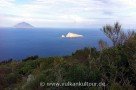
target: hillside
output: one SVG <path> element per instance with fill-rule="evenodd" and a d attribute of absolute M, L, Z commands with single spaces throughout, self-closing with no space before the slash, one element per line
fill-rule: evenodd
<path fill-rule="evenodd" d="M 136 33 L 134 32 L 129 32 L 126 37 L 124 34 L 123 34 L 119 32 L 118 35 L 124 35 L 114 42 L 112 47 L 108 47 L 104 41 L 100 40 L 99 44 L 100 48 L 100 50 L 96 50 L 98 49 L 92 47 L 79 50 L 78 50 L 71 55 L 70 56 L 56 57 L 51 57 L 41 58 L 37 56 L 32 56 L 27 58 L 20 61 L 10 60 L 1 62 L 0 65 L 0 90 L 54 90 L 135 90 L 136 88 Z M 103 29 L 105 34 L 106 33 L 112 33 L 107 31 L 106 27 L 106 25 Z M 114 24 L 117 28 L 120 24 Z M 117 35 L 113 34 L 114 35 L 113 39 Z M 109 31 L 109 27 L 108 25 L 108 29 Z M 115 30 L 117 29 L 112 29 Z"/>

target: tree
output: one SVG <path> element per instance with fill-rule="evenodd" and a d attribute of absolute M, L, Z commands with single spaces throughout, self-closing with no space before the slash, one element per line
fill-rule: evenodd
<path fill-rule="evenodd" d="M 99 47 L 101 51 L 104 49 L 108 48 L 108 44 L 104 41 L 103 40 L 99 40 Z"/>
<path fill-rule="evenodd" d="M 123 44 L 126 39 L 126 35 L 125 34 L 122 30 L 121 26 L 117 21 L 114 25 L 114 26 L 109 25 L 105 25 L 102 30 L 107 37 L 112 41 L 114 46 L 118 45 L 119 44 Z"/>

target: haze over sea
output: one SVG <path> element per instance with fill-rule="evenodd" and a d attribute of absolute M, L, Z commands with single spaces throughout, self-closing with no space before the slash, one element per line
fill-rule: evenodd
<path fill-rule="evenodd" d="M 86 29 L 82 28 L 78 29 L 68 29 L 48 28 L 39 28 L 27 29 L 9 28 L 1 28 L 0 31 L 0 60 L 6 60 L 11 58 L 16 59 L 22 59 L 28 57 L 28 56 L 37 55 L 41 57 L 58 56 L 70 55 L 78 49 L 81 49 L 85 47 L 96 47 L 98 50 L 98 42 L 101 38 L 102 39 L 106 41 L 111 45 L 111 44 L 110 40 L 106 37 L 100 29 Z M 61 35 L 66 34 L 69 32 L 75 33 L 80 34 L 81 34 L 85 37 L 81 38 L 72 38 L 74 39 L 66 38 L 61 38 Z"/>

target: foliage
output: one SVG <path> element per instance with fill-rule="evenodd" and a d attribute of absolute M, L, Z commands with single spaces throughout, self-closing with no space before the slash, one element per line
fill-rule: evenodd
<path fill-rule="evenodd" d="M 134 90 L 136 87 L 136 33 L 133 32 L 128 34 L 128 36 L 124 36 L 127 38 L 120 38 L 120 35 L 117 40 L 116 34 L 117 36 L 118 34 L 119 36 L 121 27 L 117 22 L 114 27 L 109 26 L 104 28 L 109 28 L 107 29 L 111 31 L 105 31 L 108 35 L 110 34 L 115 44 L 115 46 L 111 47 L 107 47 L 109 46 L 105 42 L 101 40 L 99 44 L 102 46 L 101 51 L 99 51 L 95 48 L 86 48 L 79 50 L 78 50 L 70 56 L 60 57 L 56 57 L 40 58 L 37 56 L 32 56 L 25 59 L 21 61 L 16 61 L 12 60 L 8 62 L 1 63 L 0 66 L 0 90 L 8 89 L 25 90 L 70 90 L 68 89 L 75 90 L 101 90 L 105 89 L 114 90 L 130 90 L 128 89 Z M 96 83 L 105 82 L 106 86 L 107 87 L 63 87 L 47 86 L 46 83 L 54 83 L 54 82 L 58 83 L 75 82 L 92 82 Z M 124 41 L 123 42 L 123 44 L 119 44 L 117 45 L 118 40 Z M 41 81 L 45 83 L 45 86 L 40 86 Z M 112 30 L 118 30 L 114 32 L 116 35 L 114 37 Z"/>

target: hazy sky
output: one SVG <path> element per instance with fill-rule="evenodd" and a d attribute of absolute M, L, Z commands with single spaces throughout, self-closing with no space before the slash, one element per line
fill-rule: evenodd
<path fill-rule="evenodd" d="M 16 24 L 17 23 L 25 21 L 37 27 L 101 27 L 107 23 L 112 24 L 117 21 L 118 21 L 126 28 L 136 28 L 136 0 L 0 0 L 0 27 L 10 27 Z"/>

